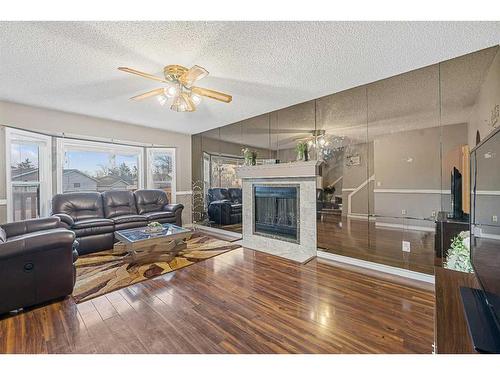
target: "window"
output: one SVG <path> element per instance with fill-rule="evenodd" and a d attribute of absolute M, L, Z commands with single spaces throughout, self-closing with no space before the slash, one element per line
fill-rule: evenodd
<path fill-rule="evenodd" d="M 175 196 L 176 182 L 175 175 L 176 177 L 175 162 L 175 148 L 148 148 L 148 153 L 147 164 L 148 162 L 147 187 L 155 189 L 162 189 L 167 193 L 169 202 L 175 202 L 176 198 Z"/>
<path fill-rule="evenodd" d="M 204 155 L 204 180 L 209 172 L 210 177 L 210 187 L 235 188 L 241 188 L 241 179 L 237 178 L 237 167 L 243 165 L 243 159 L 240 157 L 226 156 L 222 156 L 206 154 L 207 156 Z"/>
<path fill-rule="evenodd" d="M 142 170 L 143 147 L 127 146 L 98 142 L 58 139 L 58 192 L 88 191 L 129 190 L 133 191 L 143 186 Z"/>
<path fill-rule="evenodd" d="M 11 167 L 6 167 L 7 195 L 7 217 L 9 221 L 19 221 L 48 215 L 51 196 L 51 138 L 44 135 L 7 128 L 6 133 L 6 165 Z"/>

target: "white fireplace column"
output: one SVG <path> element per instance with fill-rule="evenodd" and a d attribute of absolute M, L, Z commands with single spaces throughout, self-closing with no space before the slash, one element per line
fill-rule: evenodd
<path fill-rule="evenodd" d="M 304 263 L 316 256 L 317 250 L 316 217 L 316 184 L 320 162 L 315 161 L 300 162 L 239 167 L 238 172 L 238 177 L 242 178 L 242 198 L 243 202 L 242 217 L 243 226 L 242 245 L 245 247 L 283 257 L 297 262 Z M 267 236 L 254 233 L 254 187 L 259 185 L 272 186 L 298 186 L 299 197 L 298 242 Z"/>

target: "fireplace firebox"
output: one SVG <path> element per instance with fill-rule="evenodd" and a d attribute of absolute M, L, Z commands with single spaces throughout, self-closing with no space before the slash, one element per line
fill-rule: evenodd
<path fill-rule="evenodd" d="M 299 185 L 288 185 L 284 186 L 274 185 L 254 185 L 253 193 L 254 211 L 254 234 L 280 239 L 293 242 L 299 243 Z"/>

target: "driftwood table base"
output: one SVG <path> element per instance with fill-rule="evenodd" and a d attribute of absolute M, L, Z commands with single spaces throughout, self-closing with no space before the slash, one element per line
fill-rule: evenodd
<path fill-rule="evenodd" d="M 116 253 L 128 253 L 122 260 L 136 264 L 146 264 L 160 261 L 165 262 L 171 261 L 181 251 L 187 248 L 186 242 L 189 238 L 179 239 L 164 239 L 161 241 L 152 243 L 148 241 L 141 242 L 136 244 L 130 244 L 119 242 L 114 245 L 113 252 Z"/>

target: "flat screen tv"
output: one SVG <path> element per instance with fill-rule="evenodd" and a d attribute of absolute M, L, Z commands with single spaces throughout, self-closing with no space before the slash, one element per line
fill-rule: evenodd
<path fill-rule="evenodd" d="M 453 218 L 458 219 L 463 218 L 462 201 L 462 175 L 456 167 L 454 167 L 451 176 L 451 199 Z"/>
<path fill-rule="evenodd" d="M 463 301 L 470 333 L 476 350 L 480 352 L 493 353 L 500 353 L 500 225 L 498 220 L 500 213 L 500 129 L 497 129 L 473 149 L 470 156 L 471 166 L 471 215 L 470 220 L 471 228 L 471 259 L 473 268 L 480 285 L 480 289 L 461 288 L 462 301 Z"/>

